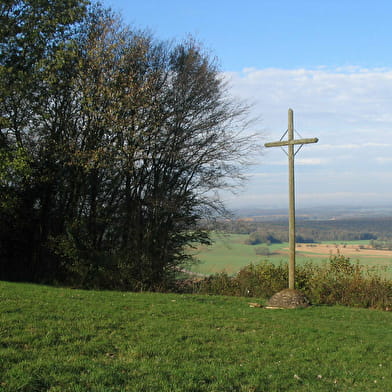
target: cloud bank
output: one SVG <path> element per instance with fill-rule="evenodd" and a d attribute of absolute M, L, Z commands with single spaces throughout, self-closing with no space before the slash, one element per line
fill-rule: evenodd
<path fill-rule="evenodd" d="M 319 142 L 314 145 L 306 145 L 298 154 L 296 158 L 297 198 L 313 205 L 351 203 L 368 204 L 392 202 L 392 185 L 391 179 L 392 157 L 392 69 L 365 69 L 357 67 L 345 67 L 335 68 L 319 67 L 315 69 L 244 69 L 241 73 L 231 72 L 223 73 L 231 88 L 231 94 L 252 104 L 252 115 L 262 118 L 255 126 L 266 136 L 260 143 L 278 140 L 287 128 L 287 110 L 291 107 L 294 111 L 294 127 L 303 137 L 319 137 Z M 281 206 L 285 199 L 286 186 L 287 158 L 279 148 L 265 150 L 254 170 L 258 175 L 251 175 L 248 184 L 243 193 L 229 203 L 240 205 L 241 203 L 258 205 Z M 274 187 L 268 180 L 270 174 L 274 179 Z"/>

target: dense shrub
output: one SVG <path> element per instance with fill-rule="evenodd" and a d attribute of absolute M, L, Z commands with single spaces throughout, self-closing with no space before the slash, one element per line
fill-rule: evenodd
<path fill-rule="evenodd" d="M 241 296 L 245 295 L 238 283 L 237 279 L 231 277 L 226 273 L 220 273 L 205 278 L 205 279 L 199 281 L 199 283 L 196 290 L 200 293 L 220 295 L 224 295 Z"/>
<path fill-rule="evenodd" d="M 296 267 L 296 288 L 304 292 L 313 304 L 340 305 L 359 307 L 385 309 L 392 310 L 392 280 L 385 277 L 385 272 L 373 267 L 364 266 L 353 262 L 345 256 L 339 255 L 330 257 L 329 261 L 322 264 L 317 264 L 310 262 Z M 186 285 L 182 285 L 182 290 L 195 293 L 255 297 L 266 299 L 270 297 L 275 293 L 287 287 L 288 277 L 288 264 L 281 264 L 275 265 L 267 260 L 257 265 L 251 264 L 243 268 L 233 277 L 225 273 L 218 274 L 201 279 L 194 280 L 190 279 Z"/>
<path fill-rule="evenodd" d="M 249 237 L 245 242 L 246 244 L 251 245 L 256 245 L 264 243 L 268 245 L 271 244 L 277 243 L 281 243 L 282 239 L 278 238 L 274 235 L 267 231 L 259 230 L 258 231 L 252 232 L 249 236 Z M 283 238 L 284 241 L 287 238 Z"/>
<path fill-rule="evenodd" d="M 380 308 L 390 308 L 392 304 L 392 281 L 383 276 L 379 270 L 351 262 L 349 258 L 339 255 L 330 258 L 329 263 L 316 267 L 309 276 L 307 280 L 307 287 L 300 287 L 308 296 L 312 303 L 333 305 L 337 304 L 350 306 Z"/>
<path fill-rule="evenodd" d="M 255 248 L 255 253 L 256 255 L 267 256 L 271 254 L 270 250 L 268 246 L 260 246 Z"/>

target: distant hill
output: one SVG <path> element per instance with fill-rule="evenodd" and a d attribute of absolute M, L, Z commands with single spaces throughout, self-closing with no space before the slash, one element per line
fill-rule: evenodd
<path fill-rule="evenodd" d="M 392 217 L 392 206 L 378 207 L 358 207 L 336 206 L 323 206 L 321 207 L 299 208 L 296 211 L 296 216 L 297 220 L 332 220 L 352 218 Z M 286 220 L 288 216 L 288 208 L 282 208 L 275 209 L 271 208 L 253 208 L 245 207 L 236 209 L 233 212 L 236 218 L 256 221 Z"/>

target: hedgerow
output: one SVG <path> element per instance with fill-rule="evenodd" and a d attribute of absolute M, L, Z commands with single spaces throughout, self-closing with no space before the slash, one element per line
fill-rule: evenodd
<path fill-rule="evenodd" d="M 342 255 L 330 256 L 329 261 L 319 264 L 311 262 L 296 266 L 296 288 L 304 292 L 312 304 L 339 305 L 368 308 L 374 308 L 388 310 L 392 310 L 392 282 L 381 268 L 365 266 L 353 261 L 349 258 Z M 203 294 L 224 295 L 252 297 L 266 299 L 270 297 L 275 293 L 288 287 L 288 267 L 287 263 L 274 264 L 268 261 L 264 261 L 258 264 L 251 264 L 241 269 L 236 275 L 231 276 L 226 273 L 221 273 L 203 278 L 191 279 L 181 282 L 181 291 Z"/>

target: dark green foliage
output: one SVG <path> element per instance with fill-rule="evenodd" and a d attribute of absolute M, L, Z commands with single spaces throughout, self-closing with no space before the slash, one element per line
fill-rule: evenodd
<path fill-rule="evenodd" d="M 366 267 L 359 264 L 353 264 L 350 259 L 343 256 L 336 256 L 331 258 L 328 266 L 322 266 L 318 268 L 314 268 L 309 275 L 304 290 L 313 302 L 332 305 L 337 304 L 342 305 L 388 309 L 392 308 L 392 281 L 382 276 L 381 271 L 377 271 L 370 267 Z"/>
<path fill-rule="evenodd" d="M 270 250 L 268 246 L 260 246 L 255 248 L 255 254 L 258 255 L 267 256 L 271 254 Z"/>
<path fill-rule="evenodd" d="M 370 244 L 374 249 L 388 250 L 392 250 L 392 241 L 381 241 L 371 239 Z"/>
<path fill-rule="evenodd" d="M 340 305 L 369 308 L 392 309 L 392 281 L 382 276 L 382 271 L 372 268 L 353 263 L 347 258 L 343 256 L 332 256 L 328 263 L 320 264 L 308 263 L 296 267 L 296 288 L 304 292 L 313 304 Z M 193 282 L 192 290 L 203 293 L 268 298 L 288 286 L 288 268 L 286 264 L 275 265 L 266 261 L 256 265 L 252 264 L 242 269 L 239 273 L 232 277 L 223 273 Z"/>
<path fill-rule="evenodd" d="M 315 242 L 313 238 L 303 237 L 305 236 L 300 235 L 296 235 L 295 239 L 296 241 L 296 243 L 313 243 Z"/>
<path fill-rule="evenodd" d="M 218 199 L 209 197 L 219 189 L 233 187 L 240 181 L 241 167 L 250 151 L 249 137 L 237 137 L 247 108 L 236 103 L 228 96 L 216 65 L 193 40 L 173 45 L 157 40 L 148 33 L 130 30 L 108 11 L 98 6 L 87 7 L 84 1 L 14 1 L 0 6 L 7 29 L 2 32 L 0 67 L 0 112 L 1 118 L 0 153 L 5 171 L 1 178 L 0 279 L 42 282 L 62 282 L 76 286 L 144 290 L 161 290 L 171 285 L 180 267 L 193 260 L 185 251 L 188 244 L 209 242 L 208 234 L 199 224 L 200 218 L 223 213 L 224 208 Z"/>
<path fill-rule="evenodd" d="M 327 220 L 297 219 L 296 226 L 296 239 L 298 243 L 306 242 L 307 243 L 323 241 L 345 241 L 368 240 L 390 240 L 392 235 L 391 233 L 392 217 L 379 217 L 377 218 L 344 218 L 333 220 Z M 216 224 L 216 228 L 229 233 L 244 234 L 249 234 L 251 242 L 256 233 L 261 242 L 267 242 L 269 236 L 278 241 L 283 242 L 288 242 L 288 220 L 269 220 L 257 221 L 256 217 L 255 220 L 249 221 L 241 220 L 221 221 Z"/>
<path fill-rule="evenodd" d="M 54 132 L 50 119 L 43 109 L 43 102 L 49 102 L 54 111 L 55 105 L 51 95 L 51 84 L 48 79 L 49 70 L 61 69 L 57 64 L 66 55 L 65 45 L 72 42 L 74 26 L 84 19 L 86 2 L 82 0 L 53 1 L 25 0 L 5 0 L 0 5 L 0 156 L 2 161 L 0 179 L 0 197 L 2 201 L 0 209 L 0 276 L 12 280 L 44 280 L 58 269 L 58 260 L 54 259 L 49 263 L 45 259 L 48 252 L 46 245 L 50 231 L 50 226 L 59 228 L 59 221 L 52 214 L 53 198 L 49 196 L 53 189 L 53 178 L 60 175 L 57 162 L 62 155 L 56 140 L 46 143 L 39 139 L 40 132 L 36 121 L 47 122 L 49 128 Z M 58 154 L 51 153 L 52 159 L 48 159 L 50 145 Z"/>
<path fill-rule="evenodd" d="M 268 231 L 263 230 L 259 230 L 255 232 L 252 232 L 249 236 L 249 238 L 246 243 L 250 245 L 266 244 L 268 245 L 278 243 L 280 243 L 286 240 L 286 238 L 280 239 L 282 238 L 276 238 L 276 236 Z"/>

